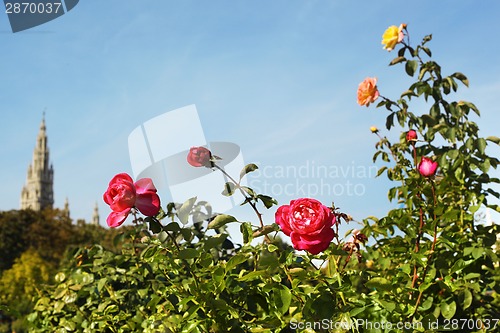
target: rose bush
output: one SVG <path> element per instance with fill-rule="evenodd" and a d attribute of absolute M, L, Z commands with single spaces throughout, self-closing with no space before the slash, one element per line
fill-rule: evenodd
<path fill-rule="evenodd" d="M 285 234 L 290 237 L 294 248 L 298 250 L 305 250 L 313 254 L 317 254 L 327 249 L 333 239 L 335 234 L 332 228 L 336 221 L 335 217 L 330 208 L 326 207 L 320 202 L 314 199 L 306 198 L 299 198 L 301 199 L 292 200 L 289 205 L 284 205 L 279 207 L 275 215 L 275 220 Z"/>
<path fill-rule="evenodd" d="M 113 253 L 98 246 L 76 249 L 56 276 L 56 283 L 41 290 L 33 313 L 28 318 L 36 332 L 241 332 L 407 332 L 462 331 L 483 332 L 498 331 L 500 307 L 500 268 L 498 252 L 494 247 L 500 228 L 496 225 L 486 225 L 479 213 L 481 206 L 500 211 L 490 200 L 500 195 L 488 185 L 500 180 L 488 174 L 500 161 L 486 153 L 487 144 L 500 144 L 500 137 L 479 137 L 478 126 L 471 119 L 477 108 L 471 102 L 446 100 L 446 96 L 457 89 L 459 81 L 468 86 L 468 79 L 458 71 L 446 77 L 434 60 L 427 59 L 432 53 L 426 44 L 432 39 L 428 35 L 414 48 L 404 37 L 405 25 L 393 26 L 383 34 L 387 50 L 400 47 L 390 65 L 404 64 L 404 72 L 416 80 L 394 100 L 383 96 L 377 106 L 388 112 L 385 122 L 386 130 L 397 129 L 400 138 L 391 141 L 376 127 L 371 129 L 378 139 L 373 161 L 382 164 L 377 176 L 385 175 L 394 185 L 388 192 L 388 199 L 398 203 L 382 218 L 371 216 L 360 222 L 311 198 L 299 198 L 277 208 L 274 223 L 266 224 L 260 209 L 272 209 L 277 201 L 242 184 L 242 178 L 259 168 L 254 164 L 246 165 L 237 177 L 228 174 L 206 148 L 189 150 L 188 162 L 195 167 L 205 166 L 224 173 L 227 180 L 218 190 L 228 197 L 239 191 L 244 199 L 241 205 L 250 205 L 256 216 L 254 223 L 224 214 L 214 214 L 208 203 L 192 198 L 183 203 L 170 203 L 154 216 L 135 217 L 135 226 L 115 239 L 123 245 L 120 253 Z M 118 176 L 105 198 L 120 219 L 135 206 L 139 209 L 137 197 L 148 191 L 155 192 L 152 184 L 133 183 L 130 177 Z M 368 105 L 380 96 L 374 79 L 368 79 L 366 84 L 358 88 L 359 105 Z M 342 222 L 360 224 L 345 241 L 339 234 L 337 227 Z M 242 244 L 235 244 L 225 226 L 231 223 L 238 225 L 242 236 Z M 428 112 L 415 113 L 412 102 L 420 97 L 429 104 Z M 283 234 L 290 237 L 293 248 L 279 238 Z M 394 328 L 394 323 L 405 324 L 405 329 Z M 439 166 L 439 177 L 432 177 Z M 424 110 L 422 102 L 415 110 Z M 331 325 L 318 327 L 318 323 Z"/>
<path fill-rule="evenodd" d="M 109 205 L 112 211 L 108 216 L 107 221 L 108 226 L 113 227 L 118 227 L 125 221 L 133 208 L 137 208 L 141 213 L 147 216 L 154 216 L 160 211 L 160 199 L 151 179 L 147 178 L 140 179 L 134 183 L 132 178 L 127 173 L 121 173 L 114 176 L 110 182 L 108 188 L 103 196 L 104 201 Z"/>

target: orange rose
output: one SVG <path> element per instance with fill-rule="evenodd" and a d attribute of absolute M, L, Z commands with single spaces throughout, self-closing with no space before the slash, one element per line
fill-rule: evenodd
<path fill-rule="evenodd" d="M 384 49 L 387 49 L 388 51 L 392 51 L 396 45 L 402 41 L 404 37 L 403 29 L 407 28 L 406 27 L 406 24 L 401 24 L 399 27 L 395 26 L 390 26 L 384 33 L 382 37 L 382 44 L 384 45 Z"/>
<path fill-rule="evenodd" d="M 362 106 L 369 106 L 369 104 L 374 102 L 379 96 L 379 92 L 376 85 L 377 79 L 375 78 L 367 78 L 359 84 L 357 94 L 357 103 Z"/>

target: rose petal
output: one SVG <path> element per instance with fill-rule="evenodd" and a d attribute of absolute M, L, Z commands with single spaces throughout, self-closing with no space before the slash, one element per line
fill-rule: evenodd
<path fill-rule="evenodd" d="M 151 178 L 143 178 L 141 179 L 140 179 L 135 183 L 136 191 L 137 194 L 141 194 L 146 192 L 148 191 L 152 191 L 156 192 L 157 190 L 154 185 Z"/>
<path fill-rule="evenodd" d="M 157 195 L 155 191 L 147 191 L 147 192 L 140 194 L 137 196 L 135 205 L 139 211 L 143 214 L 147 216 L 155 216 L 159 212 L 160 208 L 160 199 L 158 195 Z"/>
<path fill-rule="evenodd" d="M 116 212 L 114 211 L 110 213 L 107 219 L 107 222 L 108 226 L 113 228 L 118 227 L 125 221 L 129 214 L 131 209 L 129 208 L 120 212 Z"/>
<path fill-rule="evenodd" d="M 289 210 L 290 206 L 288 205 L 284 205 L 279 207 L 275 214 L 275 220 L 282 230 L 287 236 L 290 236 L 291 231 L 292 231 L 290 227 L 289 220 L 288 215 L 289 217 Z"/>
<path fill-rule="evenodd" d="M 305 250 L 309 252 L 314 255 L 326 250 L 329 246 L 335 235 L 333 229 L 328 228 L 323 231 L 323 233 L 312 238 L 310 238 L 304 235 L 294 232 L 290 235 L 292 243 L 295 249 L 300 250 Z"/>

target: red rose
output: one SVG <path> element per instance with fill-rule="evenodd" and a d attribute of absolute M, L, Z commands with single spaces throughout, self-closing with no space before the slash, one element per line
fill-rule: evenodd
<path fill-rule="evenodd" d="M 406 141 L 409 142 L 416 141 L 418 137 L 417 134 L 418 133 L 414 130 L 412 129 L 408 131 L 406 135 Z"/>
<path fill-rule="evenodd" d="M 138 180 L 135 184 L 130 176 L 125 173 L 120 173 L 113 177 L 109 184 L 108 188 L 103 197 L 104 201 L 109 205 L 112 210 L 107 219 L 108 226 L 113 227 L 118 227 L 124 222 L 133 207 L 135 207 L 143 214 L 147 216 L 154 216 L 160 211 L 160 200 L 156 190 L 150 178 L 145 178 Z"/>
<path fill-rule="evenodd" d="M 212 166 L 211 161 L 210 162 L 212 156 L 210 150 L 204 147 L 192 147 L 189 152 L 187 158 L 188 163 L 193 166 L 196 167 L 200 167 L 204 166 L 206 167 L 210 167 Z"/>
<path fill-rule="evenodd" d="M 284 205 L 279 207 L 275 215 L 276 222 L 287 236 L 290 236 L 294 248 L 298 250 L 305 250 L 313 254 L 317 254 L 327 249 L 335 234 L 332 227 L 336 220 L 334 215 L 329 208 L 325 206 L 320 202 L 314 199 L 304 198 L 292 200 L 289 205 Z"/>
<path fill-rule="evenodd" d="M 434 175 L 435 175 L 438 165 L 438 163 L 434 161 L 427 157 L 422 157 L 422 161 L 418 164 L 417 168 L 420 174 L 425 177 L 430 177 Z"/>

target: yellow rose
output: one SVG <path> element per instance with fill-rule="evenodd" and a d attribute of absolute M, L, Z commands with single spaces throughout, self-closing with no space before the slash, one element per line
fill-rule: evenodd
<path fill-rule="evenodd" d="M 387 49 L 388 51 L 392 51 L 396 45 L 402 41 L 404 37 L 403 29 L 406 28 L 406 24 L 401 24 L 399 27 L 395 26 L 390 26 L 384 33 L 382 37 L 382 44 L 384 45 L 384 49 Z"/>

